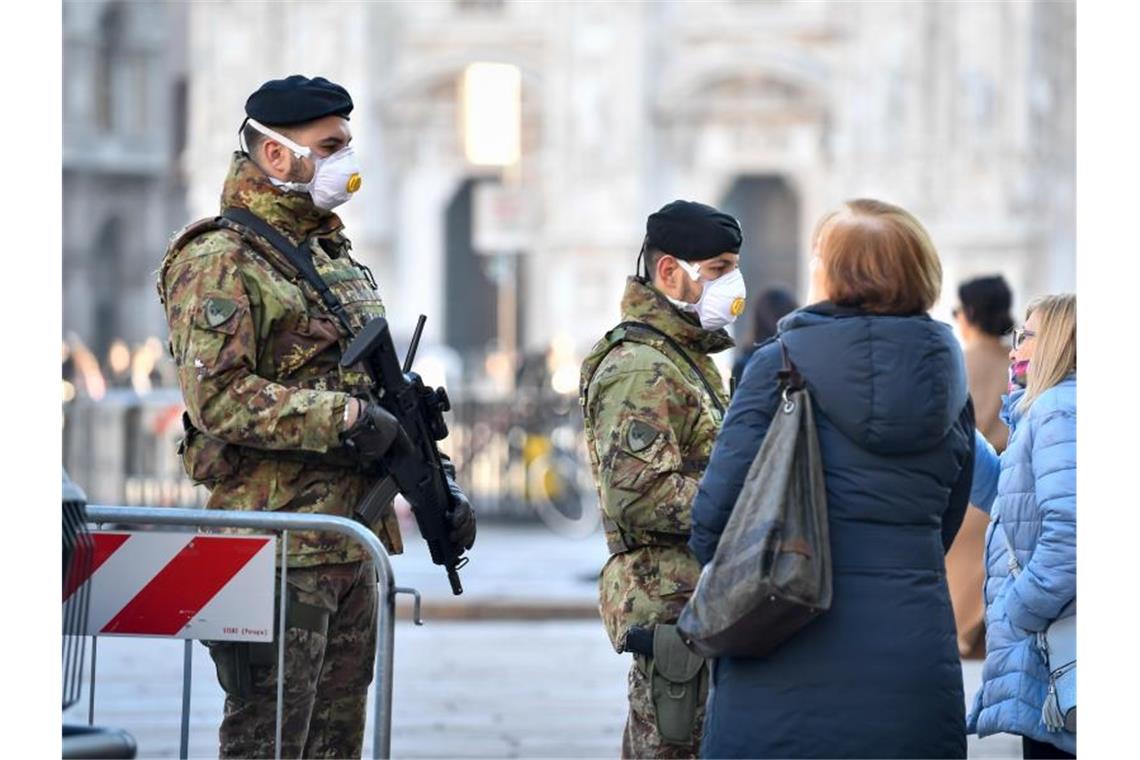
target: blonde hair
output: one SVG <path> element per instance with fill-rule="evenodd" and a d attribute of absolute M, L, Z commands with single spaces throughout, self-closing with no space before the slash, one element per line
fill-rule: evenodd
<path fill-rule="evenodd" d="M 911 314 L 930 311 L 940 295 L 942 279 L 942 267 L 935 247 L 928 233 L 915 216 L 898 206 L 872 199 L 855 199 L 845 202 L 839 209 L 824 216 L 816 227 L 814 238 L 826 274 L 830 299 L 837 304 L 856 307 L 875 313 Z"/>
<path fill-rule="evenodd" d="M 1027 390 L 1020 403 L 1020 408 L 1024 411 L 1047 390 L 1055 386 L 1076 370 L 1076 294 L 1060 294 L 1043 296 L 1031 302 L 1026 311 L 1026 321 L 1033 313 L 1038 313 L 1039 325 L 1036 336 L 1037 342 L 1033 356 L 1029 363 L 1027 375 Z"/>

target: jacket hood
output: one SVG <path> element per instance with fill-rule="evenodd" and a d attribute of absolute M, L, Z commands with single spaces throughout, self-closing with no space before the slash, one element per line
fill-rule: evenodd
<path fill-rule="evenodd" d="M 778 325 L 791 359 L 804 377 L 820 411 L 849 438 L 868 450 L 882 455 L 926 451 L 941 442 L 958 419 L 969 395 L 962 351 L 949 326 L 924 315 L 877 315 L 825 302 L 805 307 L 784 317 Z"/>

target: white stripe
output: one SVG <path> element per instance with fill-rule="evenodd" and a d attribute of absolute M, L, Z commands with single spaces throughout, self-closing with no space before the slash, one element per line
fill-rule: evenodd
<path fill-rule="evenodd" d="M 255 641 L 273 641 L 276 622 L 273 618 L 275 589 L 275 539 L 268 537 L 265 544 L 187 624 L 176 636 L 182 638 Z"/>
<path fill-rule="evenodd" d="M 130 538 L 119 547 L 95 573 L 88 582 L 91 586 L 90 609 L 88 623 L 88 634 L 96 635 L 198 534 L 192 533 L 165 533 L 129 532 Z"/>

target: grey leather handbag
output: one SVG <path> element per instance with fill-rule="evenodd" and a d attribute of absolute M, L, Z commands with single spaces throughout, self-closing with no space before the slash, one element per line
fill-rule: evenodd
<path fill-rule="evenodd" d="M 780 341 L 785 366 L 779 374 L 781 400 L 748 473 L 711 562 L 703 568 L 693 594 L 678 620 L 678 628 L 687 645 L 704 657 L 764 657 L 830 606 L 832 595 L 830 550 L 825 482 L 810 394 Z"/>

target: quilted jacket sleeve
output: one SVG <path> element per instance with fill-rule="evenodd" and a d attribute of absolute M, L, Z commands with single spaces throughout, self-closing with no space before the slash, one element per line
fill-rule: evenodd
<path fill-rule="evenodd" d="M 780 366 L 778 343 L 770 343 L 756 351 L 747 366 L 732 400 L 692 507 L 692 532 L 689 545 L 699 562 L 704 565 L 710 562 L 754 458 L 768 430 L 777 400 L 777 372 Z"/>
<path fill-rule="evenodd" d="M 1035 420 L 1032 450 L 1032 466 L 1037 506 L 1041 514 L 1040 535 L 1031 556 L 1012 585 L 1007 600 L 1006 607 L 1011 623 L 1031 631 L 1044 630 L 1076 595 L 1076 418 L 1074 406 L 1067 408 L 1033 410 L 1044 412 L 1039 421 Z"/>
<path fill-rule="evenodd" d="M 980 431 L 974 430 L 974 449 L 973 482 L 970 493 L 970 503 L 989 514 L 993 503 L 996 497 L 1000 470 L 1000 456 Z"/>

